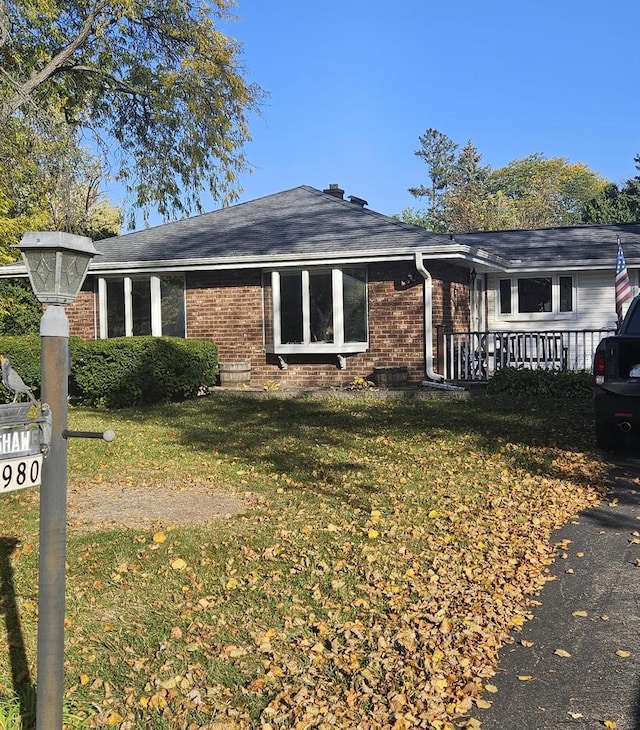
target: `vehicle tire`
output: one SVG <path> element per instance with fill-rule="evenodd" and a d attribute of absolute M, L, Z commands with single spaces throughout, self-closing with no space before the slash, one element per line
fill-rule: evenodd
<path fill-rule="evenodd" d="M 596 442 L 598 447 L 607 450 L 615 450 L 621 448 L 624 442 L 623 435 L 620 431 L 617 430 L 613 424 L 596 421 L 595 428 Z"/>

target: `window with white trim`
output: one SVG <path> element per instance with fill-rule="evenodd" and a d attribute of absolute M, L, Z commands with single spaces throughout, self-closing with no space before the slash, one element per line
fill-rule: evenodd
<path fill-rule="evenodd" d="M 263 288 L 265 304 L 265 346 L 267 351 L 284 354 L 315 352 L 344 353 L 365 351 L 368 346 L 367 301 L 367 279 L 365 267 L 319 268 L 274 271 L 264 275 Z"/>
<path fill-rule="evenodd" d="M 574 282 L 572 276 L 562 276 L 555 275 L 539 277 L 522 277 L 504 278 L 499 280 L 498 313 L 507 317 L 521 314 L 541 316 L 559 314 L 568 314 L 574 312 Z"/>
<path fill-rule="evenodd" d="M 100 338 L 143 335 L 185 337 L 185 285 L 183 276 L 145 276 L 139 277 L 99 278 L 100 326 Z"/>

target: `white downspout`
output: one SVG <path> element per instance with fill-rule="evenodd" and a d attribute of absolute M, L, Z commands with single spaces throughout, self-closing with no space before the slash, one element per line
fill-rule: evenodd
<path fill-rule="evenodd" d="M 425 371 L 427 378 L 440 382 L 444 381 L 444 376 L 435 372 L 434 367 L 433 340 L 432 307 L 432 278 L 430 273 L 425 267 L 423 261 L 423 256 L 421 252 L 415 253 L 415 261 L 416 269 L 424 279 L 424 324 L 425 346 Z"/>

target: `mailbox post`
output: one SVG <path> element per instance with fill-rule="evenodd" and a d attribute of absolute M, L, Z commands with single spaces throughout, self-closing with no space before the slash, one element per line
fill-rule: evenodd
<path fill-rule="evenodd" d="M 17 246 L 21 251 L 34 292 L 45 308 L 41 321 L 41 400 L 50 410 L 51 435 L 49 447 L 43 463 L 40 497 L 40 543 L 37 660 L 38 677 L 37 686 L 36 730 L 60 730 L 63 724 L 64 664 L 64 640 L 67 482 L 67 437 L 69 353 L 69 326 L 65 306 L 73 302 L 83 283 L 91 258 L 97 254 L 91 239 L 61 232 L 28 232 Z"/>

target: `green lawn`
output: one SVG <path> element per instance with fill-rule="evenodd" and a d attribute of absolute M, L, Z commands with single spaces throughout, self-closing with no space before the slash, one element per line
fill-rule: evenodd
<path fill-rule="evenodd" d="M 71 410 L 70 429 L 117 431 L 114 444 L 76 439 L 69 444 L 69 480 L 72 487 L 102 483 L 106 491 L 154 486 L 162 497 L 194 485 L 223 491 L 246 500 L 251 508 L 235 517 L 198 526 L 82 532 L 71 525 L 68 537 L 66 664 L 66 710 L 90 717 L 85 725 L 130 728 L 411 728 L 452 728 L 492 696 L 484 690 L 496 668 L 497 650 L 528 616 L 530 599 L 543 584 L 552 553 L 549 533 L 602 495 L 604 468 L 594 451 L 590 400 L 506 403 L 485 398 L 417 401 L 382 400 L 366 394 L 353 398 L 299 399 L 217 395 L 182 404 L 126 411 Z M 15 685 L 36 681 L 37 541 L 38 489 L 3 495 L 0 515 L 0 568 L 5 624 L 0 634 L 0 697 L 15 703 Z"/>

